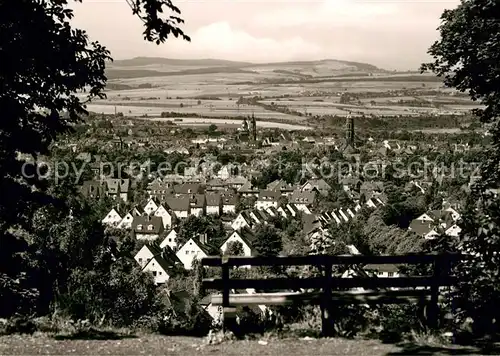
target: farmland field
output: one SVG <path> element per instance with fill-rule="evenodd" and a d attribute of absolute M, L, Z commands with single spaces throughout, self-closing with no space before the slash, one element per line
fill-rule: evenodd
<path fill-rule="evenodd" d="M 127 116 L 139 116 L 158 117 L 163 113 L 170 112 L 210 119 L 249 116 L 254 115 L 261 123 L 267 120 L 284 122 L 294 125 L 305 121 L 311 116 L 334 115 L 342 117 L 351 114 L 357 116 L 403 116 L 464 114 L 479 106 L 462 95 L 456 95 L 452 90 L 445 88 L 438 79 L 430 75 L 406 72 L 396 73 L 382 70 L 368 64 L 327 60 L 323 61 L 258 64 L 212 60 L 193 60 L 189 61 L 152 58 L 138 58 L 113 63 L 107 70 L 110 78 L 105 100 L 96 100 L 87 107 L 91 111 L 110 114 L 120 112 Z M 237 103 L 240 97 L 245 98 L 259 97 L 250 104 Z M 350 93 L 355 99 L 341 102 L 340 97 Z"/>

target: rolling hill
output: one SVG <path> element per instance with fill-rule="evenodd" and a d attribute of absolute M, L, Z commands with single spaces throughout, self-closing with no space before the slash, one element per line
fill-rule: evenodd
<path fill-rule="evenodd" d="M 331 59 L 312 61 L 298 61 L 267 63 L 256 63 L 242 62 L 214 59 L 195 59 L 188 60 L 151 57 L 137 57 L 132 59 L 118 60 L 108 64 L 106 72 L 109 79 L 125 79 L 147 77 L 155 77 L 179 75 L 197 75 L 223 73 L 231 73 L 278 74 L 298 78 L 307 79 L 345 75 L 373 73 L 382 73 L 387 72 L 371 64 Z"/>

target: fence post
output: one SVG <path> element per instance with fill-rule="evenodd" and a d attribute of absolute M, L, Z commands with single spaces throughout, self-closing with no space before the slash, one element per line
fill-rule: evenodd
<path fill-rule="evenodd" d="M 223 331 L 226 332 L 234 325 L 236 316 L 234 308 L 230 308 L 230 300 L 229 296 L 230 292 L 229 282 L 230 278 L 230 268 L 229 261 L 227 257 L 222 257 L 222 279 L 223 283 L 222 296 L 223 318 Z"/>
<path fill-rule="evenodd" d="M 442 271 L 443 266 L 442 255 L 436 255 L 434 261 L 432 282 L 430 290 L 430 301 L 428 307 L 428 323 L 430 328 L 434 330 L 438 328 L 439 309 L 438 304 L 439 294 L 440 278 Z"/>
<path fill-rule="evenodd" d="M 325 260 L 324 267 L 324 278 L 325 282 L 323 289 L 323 300 L 321 305 L 322 323 L 322 335 L 325 337 L 333 336 L 334 331 L 333 314 L 332 288 L 332 265 L 330 262 Z"/>

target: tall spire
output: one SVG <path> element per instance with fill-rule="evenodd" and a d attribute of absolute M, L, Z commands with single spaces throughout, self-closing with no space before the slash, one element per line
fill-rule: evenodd
<path fill-rule="evenodd" d="M 350 146 L 354 148 L 354 120 L 350 112 L 346 118 L 346 146 Z"/>
<path fill-rule="evenodd" d="M 256 119 L 253 112 L 252 114 L 251 123 L 252 131 L 251 129 L 252 137 L 253 141 L 256 141 L 257 139 Z"/>

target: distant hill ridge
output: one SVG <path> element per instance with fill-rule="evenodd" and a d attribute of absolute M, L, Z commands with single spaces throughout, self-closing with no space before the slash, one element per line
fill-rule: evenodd
<path fill-rule="evenodd" d="M 373 73 L 386 73 L 386 71 L 370 64 L 358 62 L 328 59 L 309 61 L 300 61 L 257 63 L 235 61 L 216 59 L 176 59 L 153 57 L 138 57 L 130 59 L 117 60 L 107 64 L 106 73 L 109 80 L 131 78 L 200 75 L 226 73 L 253 74 L 261 79 L 273 73 L 277 73 L 297 79 L 306 79 L 336 76 L 340 74 L 358 74 L 367 75 Z"/>
<path fill-rule="evenodd" d="M 131 59 L 115 60 L 112 64 L 113 67 L 144 66 L 155 65 L 189 66 L 195 66 L 200 67 L 204 66 L 209 67 L 237 67 L 241 68 L 246 67 L 286 66 L 305 66 L 318 65 L 332 63 L 337 63 L 346 65 L 356 67 L 360 70 L 368 70 L 377 71 L 381 69 L 373 65 L 366 63 L 333 59 L 327 59 L 307 61 L 291 61 L 279 62 L 257 63 L 215 59 L 174 59 L 158 57 L 136 57 Z"/>

